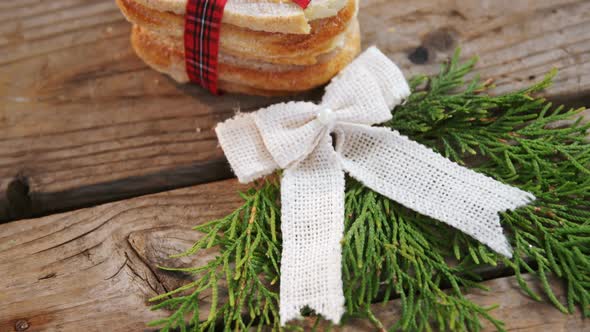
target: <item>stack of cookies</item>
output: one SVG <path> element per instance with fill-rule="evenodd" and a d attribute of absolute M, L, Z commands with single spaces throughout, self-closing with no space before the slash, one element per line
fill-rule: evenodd
<path fill-rule="evenodd" d="M 313 0 L 305 10 L 289 0 L 228 0 L 223 15 L 219 45 L 218 86 L 221 91 L 261 95 L 286 95 L 308 90 L 326 83 L 356 57 L 360 50 L 360 35 L 357 17 L 358 0 Z M 185 66 L 184 45 L 184 25 L 187 0 L 116 0 L 119 7 L 133 26 L 131 40 L 136 53 L 151 67 L 170 76 L 179 82 L 184 83 L 189 81 Z"/>

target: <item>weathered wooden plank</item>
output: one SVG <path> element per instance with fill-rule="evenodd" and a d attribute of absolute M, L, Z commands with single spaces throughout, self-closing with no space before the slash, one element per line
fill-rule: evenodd
<path fill-rule="evenodd" d="M 405 70 L 407 74 L 435 73 L 439 63 L 449 57 L 457 46 L 461 47 L 464 58 L 476 56 L 480 58 L 478 73 L 483 77 L 495 79 L 498 93 L 524 87 L 541 77 L 553 67 L 561 69 L 555 85 L 546 92 L 549 97 L 588 95 L 590 85 L 590 3 L 583 1 L 532 0 L 528 1 L 513 0 L 459 1 L 450 0 L 440 1 L 414 1 L 386 8 L 392 1 L 383 0 L 361 2 L 360 17 L 362 22 L 372 22 L 363 26 L 364 44 L 376 44 L 389 53 Z"/>
<path fill-rule="evenodd" d="M 191 276 L 160 271 L 156 265 L 183 266 L 204 264 L 212 255 L 201 255 L 182 260 L 168 259 L 169 255 L 188 248 L 199 235 L 189 227 L 225 215 L 239 205 L 240 199 L 235 191 L 242 188 L 234 179 L 128 200 L 43 218 L 17 221 L 0 226 L 0 331 L 14 331 L 17 326 L 29 326 L 28 331 L 136 331 L 145 329 L 145 322 L 161 317 L 165 313 L 150 311 L 147 301 L 152 296 L 188 283 Z M 488 293 L 476 292 L 469 296 L 481 305 L 500 304 L 500 308 L 495 312 L 496 317 L 505 320 L 511 329 L 530 329 L 542 325 L 551 328 L 567 327 L 575 330 L 585 326 L 579 316 L 564 316 L 550 305 L 537 303 L 520 293 L 513 278 L 502 278 L 485 283 L 495 291 Z M 389 324 L 399 317 L 399 303 L 394 301 L 386 306 L 374 306 L 377 316 Z M 348 321 L 342 331 L 373 331 L 372 327 L 362 321 Z M 556 293 L 563 296 L 563 289 L 556 284 Z M 202 307 L 206 315 L 207 298 L 204 297 Z"/>
<path fill-rule="evenodd" d="M 231 175 L 224 163 L 212 129 L 215 123 L 230 116 L 237 109 L 250 110 L 279 100 L 241 96 L 211 97 L 194 87 L 179 86 L 170 80 L 150 70 L 135 57 L 128 43 L 129 26 L 118 12 L 113 1 L 94 0 L 10 1 L 1 2 L 0 23 L 0 221 L 46 214 L 227 177 Z M 584 98 L 590 89 L 590 3 L 582 0 L 440 1 L 365 0 L 361 2 L 360 18 L 365 45 L 377 44 L 409 73 L 435 72 L 438 63 L 447 57 L 456 46 L 462 46 L 465 56 L 481 55 L 479 71 L 482 76 L 496 78 L 499 92 L 519 87 L 537 79 L 552 66 L 562 69 L 556 85 L 546 93 L 553 98 Z"/>
<path fill-rule="evenodd" d="M 197 224 L 225 215 L 237 206 L 240 199 L 235 193 L 240 187 L 235 181 L 230 180 L 135 199 L 38 219 L 26 220 L 0 225 L 0 331 L 12 331 L 19 320 L 26 321 L 30 328 L 26 331 L 134 331 L 143 329 L 146 322 L 163 314 L 149 311 L 147 299 L 166 290 L 171 290 L 187 282 L 190 277 L 179 274 L 170 274 L 157 269 L 157 265 L 177 266 L 179 260 L 169 260 L 168 256 L 190 247 L 199 235 L 190 228 Z M 207 261 L 211 256 L 201 255 L 183 262 L 198 265 Z"/>

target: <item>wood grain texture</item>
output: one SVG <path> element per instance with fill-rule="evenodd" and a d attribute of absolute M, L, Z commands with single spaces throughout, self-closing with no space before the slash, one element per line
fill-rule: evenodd
<path fill-rule="evenodd" d="M 217 122 L 231 116 L 236 109 L 251 110 L 280 100 L 231 95 L 221 98 L 209 96 L 198 88 L 179 85 L 149 69 L 133 54 L 128 41 L 130 27 L 121 16 L 112 0 L 9 0 L 0 2 L 0 220 L 9 220 L 52 213 L 229 177 L 231 173 L 225 164 L 212 129 Z M 479 72 L 482 76 L 495 78 L 498 85 L 497 92 L 518 88 L 538 79 L 554 65 L 561 69 L 555 86 L 546 92 L 548 96 L 565 100 L 587 96 L 590 88 L 590 2 L 565 0 L 437 1 L 363 0 L 360 16 L 365 46 L 375 43 L 402 66 L 406 73 L 432 73 L 456 46 L 461 46 L 466 57 L 477 54 L 481 56 Z M 300 98 L 318 98 L 321 90 Z"/>
<path fill-rule="evenodd" d="M 449 0 L 435 1 L 423 0 L 408 2 L 384 0 L 361 1 L 360 17 L 365 45 L 375 44 L 392 56 L 407 74 L 436 73 L 440 63 L 453 54 L 455 47 L 461 47 L 463 57 L 479 56 L 478 72 L 482 77 L 495 79 L 498 93 L 524 87 L 539 79 L 554 66 L 560 70 L 554 86 L 546 92 L 549 97 L 588 95 L 590 88 L 590 5 L 589 1 L 555 0 L 499 0 L 465 1 Z"/>
<path fill-rule="evenodd" d="M 168 259 L 169 255 L 179 252 L 191 246 L 199 234 L 191 230 L 192 226 L 225 215 L 239 205 L 240 199 L 236 192 L 240 187 L 235 181 L 230 180 L 110 204 L 88 209 L 36 219 L 26 220 L 0 225 L 0 331 L 13 331 L 18 321 L 26 321 L 30 328 L 26 331 L 131 331 L 144 330 L 146 322 L 162 315 L 162 312 L 151 312 L 147 304 L 150 297 L 186 283 L 190 276 L 168 273 L 158 269 L 157 265 L 176 266 L 180 263 L 198 265 L 203 264 L 212 256 L 202 255 L 182 260 Z"/>
<path fill-rule="evenodd" d="M 166 313 L 150 311 L 147 300 L 153 296 L 188 283 L 192 278 L 188 275 L 158 270 L 157 265 L 176 266 L 203 265 L 214 252 L 183 259 L 169 259 L 168 256 L 190 247 L 199 235 L 189 229 L 194 225 L 225 215 L 241 204 L 236 190 L 243 189 L 234 179 L 148 196 L 142 197 L 43 218 L 17 221 L 0 226 L 0 331 L 15 331 L 18 324 L 29 326 L 27 331 L 140 331 L 146 329 L 145 323 Z M 470 296 L 475 302 L 484 305 L 499 304 L 500 308 L 495 311 L 495 316 L 505 321 L 511 330 L 533 331 L 540 326 L 552 331 L 581 331 L 589 326 L 579 315 L 567 316 L 545 303 L 537 303 L 520 292 L 512 276 L 485 282 L 494 292 L 473 292 Z M 385 305 L 374 305 L 378 318 L 391 325 L 399 315 L 399 302 L 393 301 Z M 341 331 L 373 331 L 372 327 L 361 320 L 349 320 Z M 207 313 L 207 297 L 203 296 L 203 318 Z M 556 284 L 556 293 L 562 298 L 564 289 Z"/>

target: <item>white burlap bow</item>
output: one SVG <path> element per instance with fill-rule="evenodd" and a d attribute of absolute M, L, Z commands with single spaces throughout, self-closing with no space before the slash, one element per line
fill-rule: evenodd
<path fill-rule="evenodd" d="M 301 309 L 307 306 L 337 324 L 344 312 L 344 300 L 341 275 L 341 243 L 344 226 L 345 171 L 368 187 L 411 209 L 446 223 L 473 237 L 503 255 L 511 256 L 511 248 L 502 232 L 498 212 L 516 208 L 535 199 L 533 195 L 502 183 L 458 165 L 427 148 L 387 128 L 370 126 L 391 120 L 391 109 L 409 95 L 409 88 L 400 70 L 376 48 L 370 48 L 350 65 L 330 83 L 321 103 L 295 102 L 277 104 L 253 113 L 243 114 L 218 125 L 216 131 L 223 149 L 238 179 L 245 183 L 271 173 L 279 168 L 284 170 L 281 185 L 283 251 L 281 260 L 280 313 L 282 323 L 298 317 Z M 334 148 L 331 133 L 337 138 Z"/>

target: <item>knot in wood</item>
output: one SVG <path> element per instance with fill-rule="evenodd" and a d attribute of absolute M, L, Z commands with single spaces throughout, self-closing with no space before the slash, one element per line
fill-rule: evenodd
<path fill-rule="evenodd" d="M 23 331 L 27 330 L 30 326 L 29 322 L 26 320 L 22 319 L 15 321 L 15 330 L 18 331 Z"/>
<path fill-rule="evenodd" d="M 408 55 L 409 60 L 413 63 L 416 64 L 424 64 L 428 61 L 429 57 L 429 53 L 428 49 L 422 46 L 419 46 Z"/>

